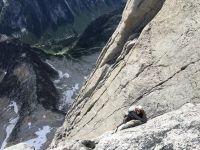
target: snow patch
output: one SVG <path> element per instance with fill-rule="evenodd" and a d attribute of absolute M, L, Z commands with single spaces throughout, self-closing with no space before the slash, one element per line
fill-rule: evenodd
<path fill-rule="evenodd" d="M 13 107 L 16 114 L 17 114 L 19 110 L 18 111 L 17 103 L 13 101 L 12 101 L 10 105 L 8 106 L 9 108 Z"/>
<path fill-rule="evenodd" d="M 70 59 L 65 58 L 59 59 L 61 58 L 53 58 L 46 60 L 47 63 L 58 72 L 58 77 L 53 82 L 55 86 L 60 94 L 59 105 L 59 109 L 67 112 L 69 107 L 72 103 L 75 97 L 78 93 L 79 89 L 83 84 L 88 78 L 91 70 L 94 66 L 94 62 L 95 62 L 99 55 L 99 53 L 96 53 L 90 56 L 84 56 L 78 61 L 74 61 Z"/>
<path fill-rule="evenodd" d="M 22 53 L 21 57 L 24 58 L 26 57 L 26 53 Z"/>
<path fill-rule="evenodd" d="M 59 78 L 56 80 L 54 80 L 55 85 L 56 84 L 60 83 L 62 79 L 69 78 L 70 78 L 70 76 L 67 72 L 65 73 L 61 72 L 63 71 L 57 70 L 58 74 L 59 74 Z"/>
<path fill-rule="evenodd" d="M 27 33 L 27 29 L 26 28 L 22 28 L 21 31 L 23 33 Z"/>
<path fill-rule="evenodd" d="M 6 137 L 3 142 L 1 146 L 0 150 L 4 150 L 4 148 L 5 148 L 7 144 L 7 140 L 8 140 L 11 134 L 17 123 L 19 119 L 18 110 L 19 112 L 16 102 L 12 101 L 10 105 L 8 106 L 10 110 L 13 106 L 14 111 L 17 115 L 17 117 L 15 118 L 11 118 L 8 123 L 9 124 L 6 129 Z"/>
<path fill-rule="evenodd" d="M 28 124 L 29 130 L 31 127 L 32 123 L 30 122 L 28 122 Z"/>
<path fill-rule="evenodd" d="M 70 78 L 70 76 L 67 72 L 65 73 L 64 73 L 60 70 L 58 70 L 51 64 L 50 63 L 47 59 L 46 62 L 50 67 L 58 72 L 59 78 L 53 82 L 56 84 L 57 84 L 62 81 L 61 80 L 61 79 L 68 78 Z"/>
<path fill-rule="evenodd" d="M 52 69 L 56 70 L 56 68 L 51 64 L 50 64 L 48 60 L 46 60 L 46 62 Z"/>
<path fill-rule="evenodd" d="M 7 6 L 8 4 L 8 0 L 3 0 L 4 5 Z"/>
<path fill-rule="evenodd" d="M 0 70 L 0 81 L 2 81 L 6 75 L 8 73 L 6 71 L 2 71 L 2 73 Z"/>
<path fill-rule="evenodd" d="M 40 150 L 44 143 L 45 144 L 47 141 L 47 134 L 51 132 L 52 128 L 49 126 L 44 126 L 41 130 L 39 127 L 39 131 L 38 131 L 34 133 L 38 136 L 35 138 L 24 142 L 24 143 L 30 146 L 36 147 L 35 148 L 36 150 Z"/>
<path fill-rule="evenodd" d="M 8 138 L 9 138 L 11 134 L 17 123 L 19 119 L 19 117 L 15 117 L 17 118 L 12 118 L 9 120 L 9 124 L 6 129 L 6 137 L 3 142 L 0 150 L 4 150 L 5 146 L 6 148 Z"/>
<path fill-rule="evenodd" d="M 74 87 L 73 86 L 70 90 L 66 90 L 63 94 L 64 95 L 62 101 L 62 103 L 59 107 L 60 110 L 62 110 L 65 105 L 68 104 L 72 103 L 73 99 L 74 98 L 72 98 L 77 90 L 79 90 L 79 85 L 77 82 Z"/>
<path fill-rule="evenodd" d="M 67 73 L 64 73 L 64 75 L 62 71 L 58 70 L 59 75 L 59 79 L 65 78 L 69 78 L 71 76 Z"/>

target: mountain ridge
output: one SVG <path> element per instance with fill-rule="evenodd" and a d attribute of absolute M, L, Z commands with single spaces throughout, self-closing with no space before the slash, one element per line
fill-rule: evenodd
<path fill-rule="evenodd" d="M 12 0 L 2 1 L 0 3 L 0 32 L 3 34 L 18 36 L 20 36 L 20 34 L 25 35 L 29 32 L 39 38 L 47 31 L 49 35 L 51 30 L 52 32 L 56 31 L 60 26 L 64 25 L 66 29 L 66 34 L 70 35 L 70 34 L 82 32 L 88 24 L 94 19 L 95 19 L 101 15 L 111 11 L 120 7 L 123 2 L 122 0 L 91 0 L 87 1 L 81 0 L 60 0 L 59 2 L 54 0 L 49 1 L 41 0 L 27 1 L 29 0 L 18 1 Z M 48 32 L 47 29 L 51 29 Z"/>

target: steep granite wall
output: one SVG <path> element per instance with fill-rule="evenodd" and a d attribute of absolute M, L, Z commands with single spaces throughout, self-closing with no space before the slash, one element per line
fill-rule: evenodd
<path fill-rule="evenodd" d="M 97 62 L 96 67 L 66 116 L 66 120 L 63 126 L 58 132 L 51 147 L 56 147 L 62 141 L 94 138 L 102 134 L 115 128 L 122 120 L 123 113 L 130 105 L 135 104 L 143 105 L 149 119 L 154 118 L 170 111 L 178 109 L 184 104 L 189 102 L 194 103 L 199 103 L 200 71 L 200 48 L 199 44 L 200 38 L 200 6 L 198 0 L 162 0 L 128 0 L 123 15 L 121 22 L 113 35 L 103 50 Z"/>
<path fill-rule="evenodd" d="M 91 149 L 98 150 L 175 150 L 179 150 L 183 149 L 192 150 L 196 150 L 200 149 L 200 138 L 199 140 L 200 132 L 199 128 L 200 122 L 200 105 L 194 105 L 190 103 L 185 105 L 179 109 L 165 114 L 157 117 L 151 120 L 145 124 L 134 128 L 115 133 L 109 132 L 95 139 L 90 140 L 70 141 L 66 141 L 59 144 L 59 147 L 54 149 L 55 150 L 93 150 Z"/>

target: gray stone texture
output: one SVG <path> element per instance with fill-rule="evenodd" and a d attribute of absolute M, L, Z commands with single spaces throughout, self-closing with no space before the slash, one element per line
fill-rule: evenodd
<path fill-rule="evenodd" d="M 199 96 L 200 92 L 200 18 L 200 2 L 197 0 L 164 0 L 128 0 L 123 15 L 121 22 L 113 35 L 103 50 L 97 62 L 96 67 L 75 101 L 66 117 L 63 127 L 59 129 L 51 146 L 57 148 L 64 141 L 86 139 L 93 139 L 101 135 L 106 132 L 113 130 L 123 119 L 124 111 L 133 104 L 139 104 L 143 106 L 150 121 L 145 125 L 140 126 L 128 131 L 123 132 L 104 139 L 98 144 L 96 149 L 152 149 L 180 149 L 185 148 L 189 145 L 188 149 L 198 149 L 199 141 L 199 127 L 195 125 L 199 124 L 199 115 L 196 111 L 193 119 L 190 113 L 194 108 L 188 110 L 176 117 L 175 112 L 170 113 L 163 117 L 152 120 L 151 119 L 177 109 L 187 103 L 191 103 L 196 104 L 200 102 Z M 131 49 L 129 45 L 132 40 Z"/>
<path fill-rule="evenodd" d="M 95 139 L 90 140 L 70 141 L 66 142 L 61 142 L 59 146 L 52 150 L 92 150 L 90 149 L 99 150 L 173 150 L 181 150 L 185 149 L 190 150 L 196 150 L 200 149 L 200 132 L 199 128 L 200 124 L 200 104 L 196 105 L 189 103 L 179 109 L 175 111 L 170 112 L 155 118 L 140 126 L 115 133 L 109 132 Z"/>

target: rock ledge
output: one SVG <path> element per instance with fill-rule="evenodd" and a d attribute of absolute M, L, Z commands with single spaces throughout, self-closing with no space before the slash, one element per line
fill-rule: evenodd
<path fill-rule="evenodd" d="M 199 121 L 200 115 L 200 104 L 196 105 L 189 103 L 179 109 L 165 114 L 157 117 L 149 121 L 145 124 L 137 127 L 121 131 L 113 134 L 109 132 L 98 138 L 91 140 L 85 140 L 65 142 L 61 142 L 60 145 L 55 148 L 50 149 L 53 150 L 61 150 L 65 149 L 76 150 L 88 150 L 92 149 L 97 150 L 128 150 L 132 149 L 143 150 L 148 150 L 152 149 L 156 150 L 160 149 L 164 150 L 165 149 L 190 149 L 194 150 L 196 149 L 200 149 L 200 119 Z"/>

